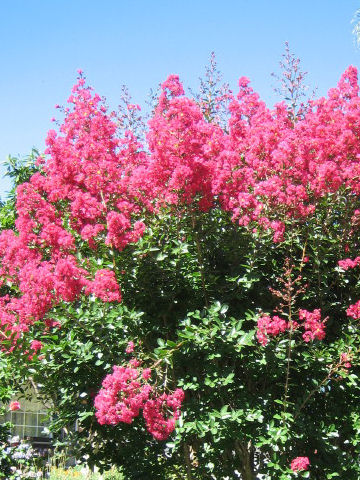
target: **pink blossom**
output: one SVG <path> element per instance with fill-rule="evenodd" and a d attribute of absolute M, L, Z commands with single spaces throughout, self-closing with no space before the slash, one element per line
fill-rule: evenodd
<path fill-rule="evenodd" d="M 175 421 L 179 418 L 181 405 L 184 399 L 184 393 L 182 389 L 178 389 L 172 394 L 163 394 L 159 397 L 149 400 L 145 403 L 143 413 L 148 431 L 158 440 L 166 440 L 175 428 Z M 164 414 L 165 408 L 170 410 L 169 416 Z"/>
<path fill-rule="evenodd" d="M 344 368 L 348 369 L 351 368 L 350 357 L 347 353 L 342 353 L 340 357 L 340 361 Z"/>
<path fill-rule="evenodd" d="M 266 315 L 262 315 L 264 316 L 259 317 L 257 324 L 257 338 L 260 343 L 265 346 L 269 341 L 269 337 L 275 337 L 282 333 L 286 331 L 289 327 L 288 323 L 283 319 L 277 316 L 270 317 Z"/>
<path fill-rule="evenodd" d="M 128 353 L 128 354 L 133 352 L 134 350 L 134 343 L 133 341 L 129 341 L 126 349 L 125 352 Z"/>
<path fill-rule="evenodd" d="M 145 368 L 142 373 L 142 378 L 145 380 L 149 380 L 151 376 L 151 369 L 149 368 Z"/>
<path fill-rule="evenodd" d="M 85 290 L 86 293 L 92 293 L 99 298 L 106 302 L 121 301 L 121 296 L 120 289 L 115 276 L 114 272 L 106 269 L 102 269 L 97 271 L 95 275 L 95 279 L 91 282 L 89 282 Z"/>
<path fill-rule="evenodd" d="M 20 409 L 21 407 L 20 403 L 17 401 L 12 401 L 11 403 L 10 401 L 9 410 L 11 411 L 15 411 Z"/>
<path fill-rule="evenodd" d="M 312 312 L 305 310 L 301 309 L 299 312 L 299 319 L 304 321 L 303 325 L 305 329 L 303 336 L 304 341 L 308 342 L 315 339 L 322 340 L 325 338 L 325 325 L 326 319 L 321 320 L 321 313 L 320 309 L 316 309 Z"/>
<path fill-rule="evenodd" d="M 61 328 L 61 324 L 60 322 L 55 320 L 51 318 L 48 318 L 44 319 L 44 321 L 45 326 L 49 329 L 52 328 Z"/>
<path fill-rule="evenodd" d="M 43 345 L 42 346 L 42 342 L 37 340 L 33 340 L 30 345 L 31 350 L 34 350 L 36 352 L 41 349 Z"/>
<path fill-rule="evenodd" d="M 343 270 L 347 270 L 350 268 L 354 268 L 359 265 L 360 265 L 360 257 L 357 257 L 353 260 L 349 259 L 340 260 L 339 259 L 338 264 Z"/>
<path fill-rule="evenodd" d="M 291 461 L 291 465 L 290 468 L 295 472 L 301 471 L 308 470 L 309 466 L 310 466 L 310 462 L 308 457 L 296 457 Z"/>
<path fill-rule="evenodd" d="M 116 425 L 120 422 L 128 423 L 132 423 L 134 418 L 138 416 L 142 409 L 148 431 L 158 440 L 165 440 L 175 428 L 176 421 L 179 417 L 181 405 L 184 399 L 184 393 L 182 389 L 177 389 L 171 394 L 164 393 L 158 396 L 154 388 L 147 382 L 151 376 L 151 369 L 147 368 L 140 371 L 140 362 L 135 363 L 128 362 L 130 366 L 125 367 L 119 366 L 114 366 L 112 374 L 106 376 L 103 381 L 101 389 L 95 398 L 94 403 L 96 410 L 96 416 L 100 424 Z"/>
<path fill-rule="evenodd" d="M 355 319 L 360 319 L 360 300 L 359 300 L 354 304 L 349 306 L 349 307 L 346 312 L 347 312 L 347 316 L 349 316 Z"/>
<path fill-rule="evenodd" d="M 115 366 L 114 365 L 112 374 L 106 376 L 102 384 L 102 388 L 95 399 L 96 416 L 100 424 L 116 424 L 120 422 L 131 423 L 135 417 L 139 415 L 139 412 L 148 398 L 152 389 L 148 384 L 142 384 L 140 374 L 136 368 Z"/>

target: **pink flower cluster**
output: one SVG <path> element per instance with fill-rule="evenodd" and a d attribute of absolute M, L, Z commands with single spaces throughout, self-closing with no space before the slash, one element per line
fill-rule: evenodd
<path fill-rule="evenodd" d="M 96 416 L 100 424 L 104 424 L 115 425 L 121 422 L 132 424 L 133 419 L 138 416 L 142 409 L 148 431 L 158 440 L 165 440 L 174 431 L 176 421 L 179 417 L 180 413 L 181 405 L 184 399 L 184 393 L 182 389 L 177 389 L 171 394 L 164 393 L 158 396 L 155 389 L 148 382 L 151 375 L 151 368 L 141 369 L 139 360 L 133 359 L 127 367 L 117 366 L 113 366 L 113 373 L 106 376 L 102 384 L 102 388 L 97 395 L 94 402 L 96 410 Z"/>
<path fill-rule="evenodd" d="M 320 309 L 316 309 L 312 312 L 301 309 L 299 312 L 299 323 L 294 321 L 288 322 L 278 316 L 271 317 L 267 315 L 260 316 L 257 321 L 257 331 L 256 335 L 259 343 L 265 346 L 269 341 L 269 337 L 275 337 L 284 332 L 291 329 L 294 330 L 303 327 L 305 331 L 302 336 L 305 342 L 308 342 L 315 339 L 322 340 L 325 338 L 325 325 L 326 319 L 321 320 L 321 313 Z"/>
<path fill-rule="evenodd" d="M 351 368 L 351 362 L 350 364 L 351 357 L 350 355 L 346 353 L 342 353 L 340 357 L 340 362 L 344 368 L 348 369 Z"/>
<path fill-rule="evenodd" d="M 16 287 L 20 295 L 0 299 L 0 323 L 2 331 L 15 343 L 34 322 L 43 319 L 46 323 L 46 315 L 59 301 L 72 302 L 82 294 L 92 294 L 106 302 L 121 301 L 120 289 L 113 271 L 105 269 L 94 271 L 76 255 L 82 242 L 87 242 L 91 248 L 96 249 L 99 240 L 111 247 L 122 248 L 129 242 L 137 241 L 144 231 L 144 225 L 139 221 L 133 223 L 131 216 L 141 210 L 134 201 L 128 185 L 129 178 L 128 169 L 134 163 L 138 164 L 143 154 L 139 152 L 139 146 L 133 136 L 129 135 L 121 142 L 115 135 L 117 126 L 102 104 L 98 95 L 92 95 L 91 90 L 84 86 L 84 79 L 80 78 L 69 99 L 71 108 L 65 108 L 65 120 L 61 127 L 59 137 L 54 131 L 50 131 L 47 138 L 47 160 L 39 159 L 43 171 L 32 176 L 30 180 L 17 188 L 17 232 L 3 231 L 0 236 L 0 283 Z"/>
<path fill-rule="evenodd" d="M 355 319 L 360 319 L 360 300 L 359 300 L 354 304 L 349 306 L 349 307 L 347 310 L 347 315 Z"/>
<path fill-rule="evenodd" d="M 304 321 L 304 324 L 303 324 L 305 331 L 302 336 L 305 342 L 308 342 L 315 339 L 322 340 L 325 338 L 325 325 L 326 319 L 321 320 L 321 313 L 320 309 L 316 309 L 312 312 L 305 310 L 299 310 L 299 319 Z"/>
<path fill-rule="evenodd" d="M 95 398 L 96 416 L 100 424 L 108 424 L 115 425 L 121 422 L 128 423 L 132 423 L 134 417 L 138 416 L 140 411 L 149 397 L 152 387 L 148 384 L 142 382 L 141 375 L 138 369 L 130 367 L 114 366 L 112 374 L 106 376 L 102 384 L 102 388 Z"/>
<path fill-rule="evenodd" d="M 338 264 L 343 270 L 347 270 L 350 268 L 354 268 L 359 265 L 360 265 L 360 257 L 356 257 L 354 260 L 347 258 L 349 259 L 340 260 L 339 259 Z"/>
<path fill-rule="evenodd" d="M 285 332 L 288 328 L 288 322 L 281 318 L 277 316 L 271 317 L 266 315 L 262 315 L 258 320 L 257 325 L 257 333 L 256 335 L 259 343 L 265 346 L 269 341 L 269 337 L 275 337 L 281 333 Z"/>
<path fill-rule="evenodd" d="M 94 280 L 92 282 L 88 282 L 85 291 L 86 294 L 93 293 L 97 297 L 103 300 L 104 302 L 121 301 L 121 296 L 120 291 L 114 272 L 106 269 L 101 269 L 96 272 Z"/>
<path fill-rule="evenodd" d="M 175 421 L 179 418 L 181 406 L 184 399 L 184 393 L 182 389 L 177 389 L 171 394 L 164 393 L 158 397 L 149 400 L 144 404 L 143 414 L 148 431 L 152 434 L 155 439 L 160 440 L 164 440 L 175 430 Z"/>
<path fill-rule="evenodd" d="M 36 352 L 42 348 L 42 342 L 37 340 L 33 340 L 30 345 L 30 349 Z"/>
<path fill-rule="evenodd" d="M 129 354 L 133 352 L 135 347 L 135 346 L 133 341 L 129 341 L 127 346 L 125 352 Z"/>
<path fill-rule="evenodd" d="M 291 461 L 291 465 L 290 468 L 295 472 L 308 470 L 309 466 L 310 466 L 310 462 L 308 457 L 296 457 Z"/>
<path fill-rule="evenodd" d="M 282 219 L 292 216 L 302 218 L 312 214 L 320 197 L 339 189 L 341 185 L 348 185 L 354 192 L 359 188 L 351 175 L 359 170 L 358 158 L 359 152 L 356 142 L 360 124 L 356 110 L 359 104 L 357 70 L 351 66 L 343 75 L 337 88 L 330 90 L 328 99 L 322 98 L 310 104 L 306 112 L 297 118 L 295 124 L 291 121 L 286 106 L 282 104 L 276 105 L 274 111 L 270 111 L 249 86 L 249 79 L 243 78 L 239 80 L 240 92 L 230 105 L 229 137 L 217 166 L 218 170 L 217 180 L 214 189 L 220 196 L 224 208 L 232 211 L 234 216 L 243 225 L 255 220 L 265 228 L 271 228 L 274 232 L 274 240 L 281 241 L 284 225 Z"/>
<path fill-rule="evenodd" d="M 11 411 L 15 411 L 20 409 L 21 407 L 20 403 L 17 401 L 12 401 L 11 403 L 10 401 L 9 410 Z"/>

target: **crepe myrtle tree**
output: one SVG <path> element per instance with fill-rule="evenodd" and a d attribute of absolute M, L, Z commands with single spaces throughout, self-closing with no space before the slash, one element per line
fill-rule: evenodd
<path fill-rule="evenodd" d="M 359 327 L 360 125 L 360 102 L 356 68 L 349 67 L 327 97 L 301 102 L 302 75 L 298 64 L 288 51 L 283 61 L 283 88 L 291 93 L 271 110 L 252 89 L 248 78 L 241 77 L 237 94 L 220 84 L 214 58 L 197 95 L 187 96 L 177 74 L 163 82 L 146 127 L 139 107 L 127 99 L 119 112 L 110 112 L 102 99 L 88 86 L 81 71 L 66 107 L 59 107 L 58 129 L 48 132 L 45 154 L 37 159 L 37 171 L 16 188 L 15 224 L 0 234 L 1 278 L 1 344 L 14 372 L 30 375 L 42 394 L 53 403 L 52 431 L 67 431 L 66 443 L 78 458 L 101 467 L 118 464 L 128 479 L 224 479 L 359 478 L 360 431 L 358 361 L 360 345 Z"/>

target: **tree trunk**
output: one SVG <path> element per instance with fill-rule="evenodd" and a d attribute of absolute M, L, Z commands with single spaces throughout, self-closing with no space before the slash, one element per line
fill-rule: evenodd
<path fill-rule="evenodd" d="M 252 455 L 250 451 L 252 448 L 250 444 L 246 445 L 247 444 L 236 439 L 235 443 L 235 447 L 241 462 L 240 469 L 242 480 L 256 480 L 253 468 L 253 462 Z"/>
<path fill-rule="evenodd" d="M 187 480 L 192 480 L 191 463 L 190 453 L 190 449 L 187 443 L 185 443 L 184 446 L 184 456 L 186 467 Z"/>

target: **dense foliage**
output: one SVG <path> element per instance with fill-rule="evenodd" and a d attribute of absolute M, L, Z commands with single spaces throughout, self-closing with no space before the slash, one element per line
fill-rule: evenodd
<path fill-rule="evenodd" d="M 81 73 L 66 108 L 59 108 L 64 117 L 58 133 L 49 131 L 45 156 L 38 158 L 38 171 L 16 189 L 16 224 L 0 234 L 1 276 L 1 338 L 4 351 L 11 352 L 12 369 L 29 374 L 54 407 L 53 431 L 67 430 L 66 441 L 76 446 L 76 454 L 104 467 L 120 464 L 127 478 L 250 479 L 328 478 L 359 479 L 360 430 L 358 362 L 360 310 L 358 264 L 360 213 L 360 102 L 356 68 L 350 67 L 326 97 L 299 105 L 301 78 L 297 62 L 288 55 L 283 81 L 289 97 L 271 111 L 251 88 L 248 79 L 241 77 L 237 96 L 219 86 L 212 68 L 197 97 L 187 97 L 177 75 L 172 75 L 163 83 L 145 132 L 138 105 L 127 103 L 121 114 L 109 113 L 103 101 L 88 88 Z"/>

